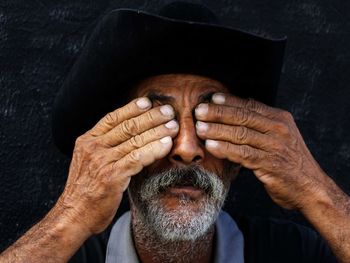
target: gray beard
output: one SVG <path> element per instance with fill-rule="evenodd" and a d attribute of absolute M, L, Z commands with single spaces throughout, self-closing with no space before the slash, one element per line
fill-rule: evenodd
<path fill-rule="evenodd" d="M 142 228 L 144 232 L 148 232 L 148 237 L 155 236 L 164 242 L 172 242 L 195 241 L 205 236 L 214 224 L 223 205 L 228 192 L 230 183 L 222 181 L 217 175 L 200 167 L 194 166 L 183 168 L 173 168 L 151 176 L 147 176 L 141 185 L 137 179 L 132 179 L 128 190 L 132 206 L 133 220 L 136 224 L 138 228 Z M 180 204 L 177 208 L 172 210 L 162 205 L 161 198 L 164 190 L 175 185 L 192 185 L 204 190 L 206 194 L 201 200 L 192 200 L 185 195 L 180 197 Z M 193 202 L 197 202 L 196 209 L 193 208 Z"/>

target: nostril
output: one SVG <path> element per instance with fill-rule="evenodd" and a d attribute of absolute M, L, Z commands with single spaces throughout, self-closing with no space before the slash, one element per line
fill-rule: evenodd
<path fill-rule="evenodd" d="M 197 162 L 201 160 L 201 157 L 198 155 L 197 155 L 193 158 L 193 162 Z"/>
<path fill-rule="evenodd" d="M 182 161 L 182 160 L 181 156 L 177 155 L 174 155 L 173 158 L 175 161 Z"/>

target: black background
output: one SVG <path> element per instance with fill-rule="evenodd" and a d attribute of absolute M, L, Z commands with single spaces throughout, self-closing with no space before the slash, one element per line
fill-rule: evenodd
<path fill-rule="evenodd" d="M 54 205 L 64 186 L 68 170 L 69 160 L 54 148 L 50 131 L 51 111 L 54 98 L 72 64 L 79 54 L 97 20 L 109 10 L 119 7 L 138 8 L 149 11 L 157 11 L 160 5 L 173 1 L 109 1 L 105 0 L 93 1 L 12 0 L 8 1 L 0 0 L 0 162 L 0 251 L 6 247 L 43 216 Z M 349 134 L 350 124 L 350 91 L 350 2 L 346 0 L 305 0 L 301 1 L 261 0 L 219 0 L 215 1 L 200 1 L 215 11 L 225 24 L 265 36 L 275 37 L 288 36 L 288 42 L 278 98 L 278 106 L 292 112 L 309 148 L 322 167 L 346 192 L 350 194 L 350 138 Z M 227 203 L 237 211 L 255 215 L 285 217 L 304 223 L 303 219 L 298 213 L 285 211 L 274 206 L 261 186 L 250 173 L 239 178 Z"/>

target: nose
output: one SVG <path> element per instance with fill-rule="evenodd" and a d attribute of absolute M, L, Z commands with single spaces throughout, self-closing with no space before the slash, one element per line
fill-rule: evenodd
<path fill-rule="evenodd" d="M 202 146 L 199 138 L 197 137 L 194 122 L 192 116 L 188 116 L 178 120 L 180 127 L 179 132 L 177 136 L 174 140 L 172 149 L 169 155 L 169 161 L 174 164 L 178 165 L 182 165 L 197 164 L 203 161 L 205 155 L 204 150 L 204 146 Z"/>

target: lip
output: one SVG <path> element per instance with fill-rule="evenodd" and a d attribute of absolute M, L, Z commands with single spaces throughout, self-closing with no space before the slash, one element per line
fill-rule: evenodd
<path fill-rule="evenodd" d="M 191 198 L 198 198 L 204 194 L 204 191 L 201 189 L 191 186 L 173 186 L 175 187 L 170 187 L 168 190 L 169 193 L 176 196 L 183 196 L 185 195 Z"/>

